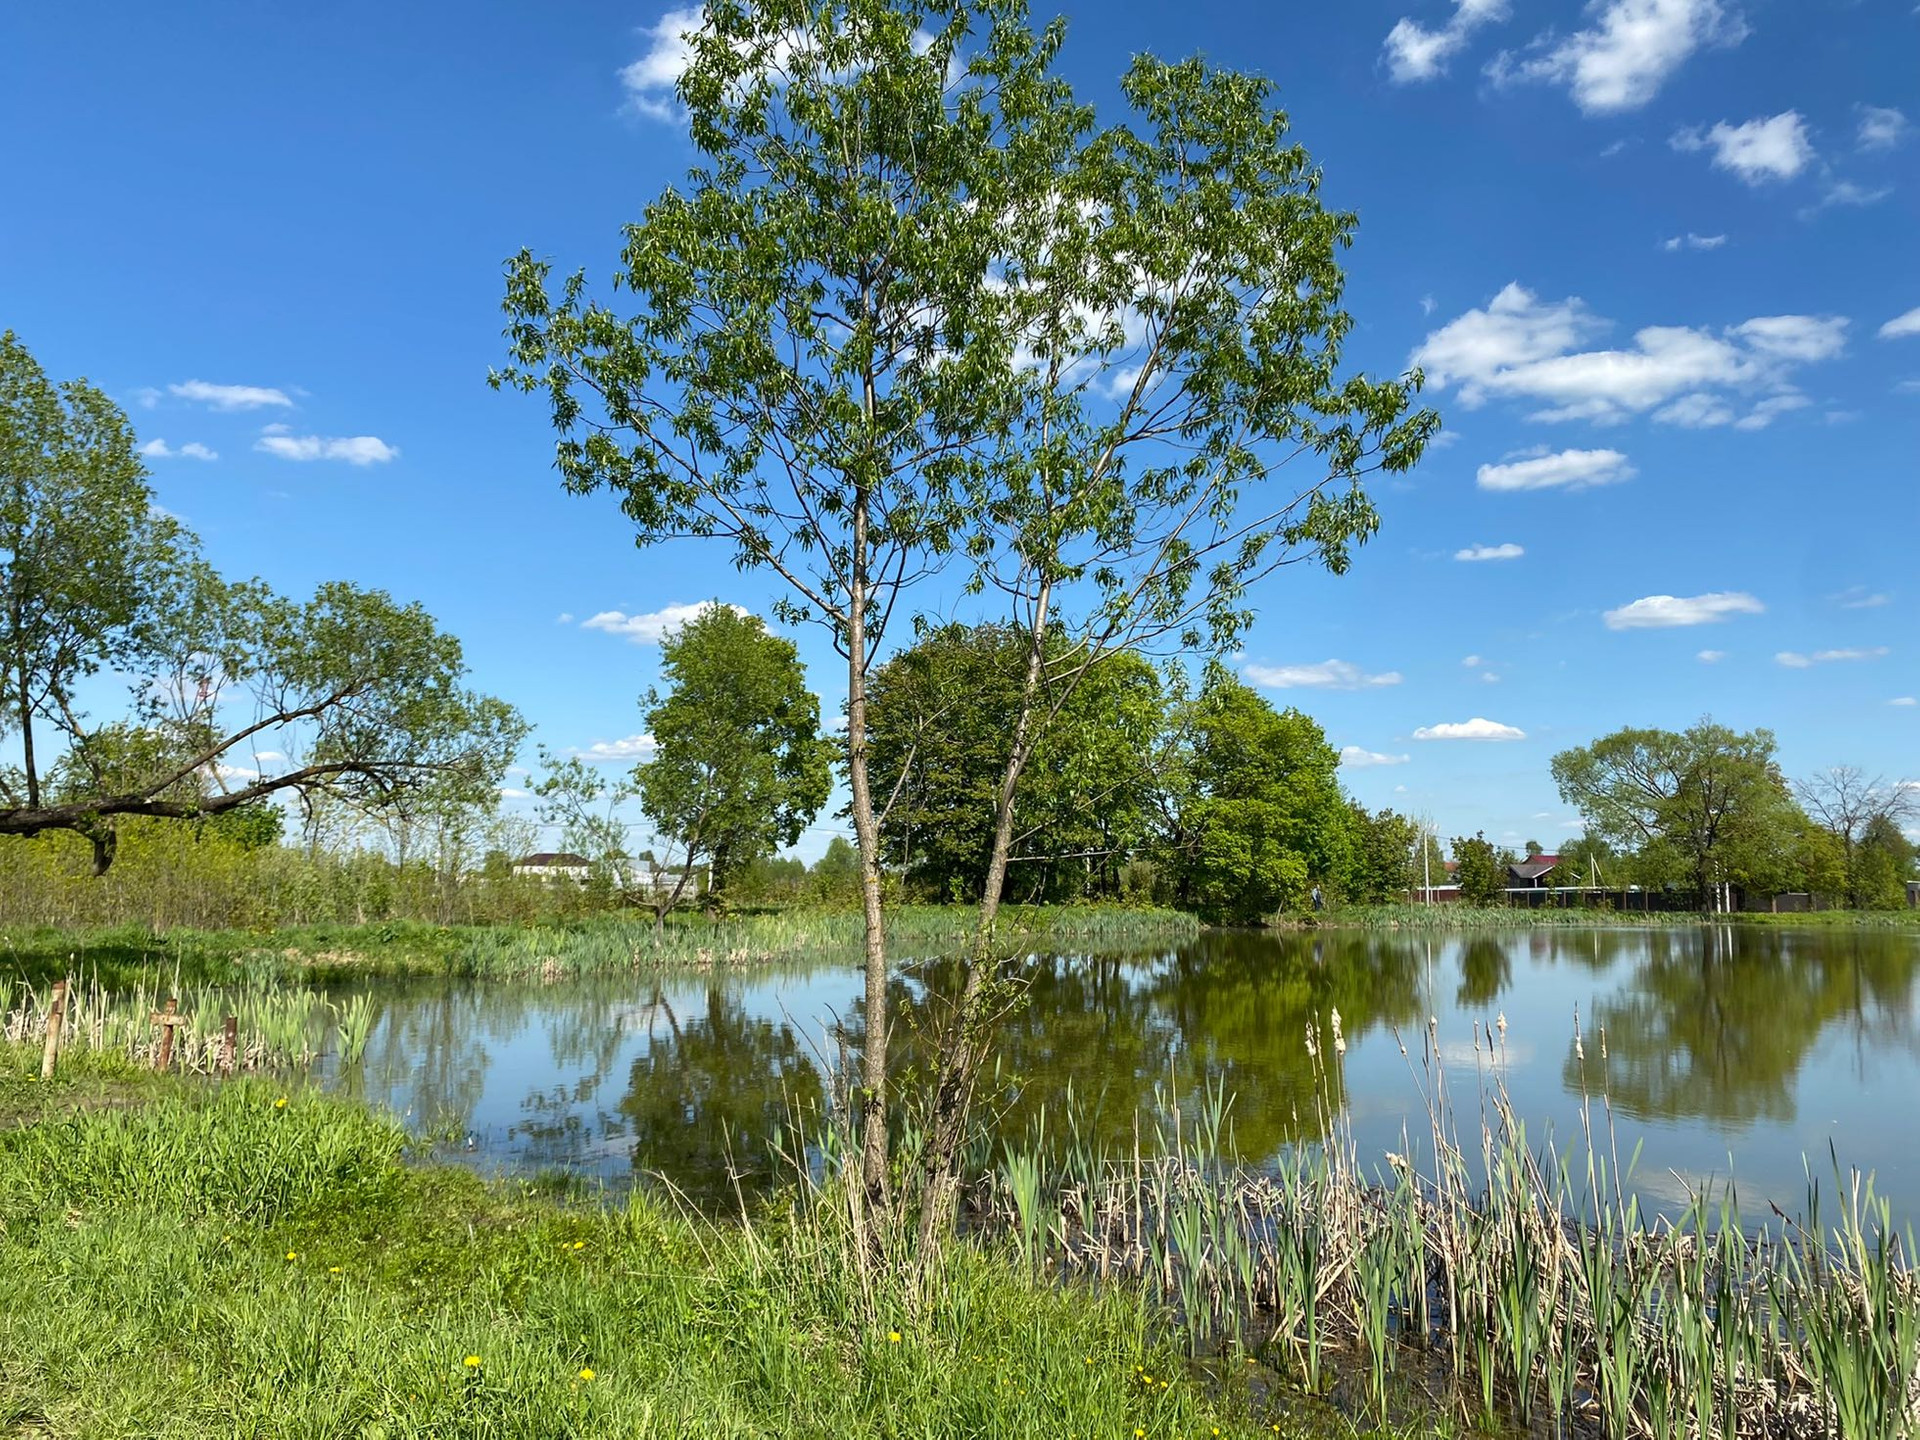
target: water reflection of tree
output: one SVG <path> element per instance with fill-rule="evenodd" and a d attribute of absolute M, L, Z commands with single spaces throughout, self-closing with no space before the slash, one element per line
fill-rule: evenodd
<path fill-rule="evenodd" d="M 1563 1069 L 1570 1090 L 1605 1088 L 1618 1108 L 1637 1119 L 1701 1117 L 1732 1125 L 1794 1119 L 1794 1084 L 1807 1057 L 1828 1027 L 1842 1023 L 1873 1048 L 1914 1044 L 1912 1000 L 1917 951 L 1910 937 L 1888 934 L 1806 935 L 1717 927 L 1659 936 L 1620 995 L 1600 1002 L 1592 1019 L 1606 1031 L 1607 1059 L 1590 1041 L 1584 1065 L 1570 1052 Z"/>
<path fill-rule="evenodd" d="M 385 1000 L 360 1065 L 343 1071 L 342 1087 L 356 1099 L 376 1099 L 424 1126 L 466 1129 L 483 1092 L 491 1063 L 491 1042 L 510 1036 L 526 1022 L 524 1002 L 505 1000 L 497 990 L 463 984 L 441 990 L 403 993 Z"/>
<path fill-rule="evenodd" d="M 1460 963 L 1461 978 L 1456 997 L 1458 1006 L 1467 1008 L 1491 1004 L 1511 984 L 1512 964 L 1510 952 L 1503 940 L 1482 936 L 1469 941 L 1461 954 Z"/>
<path fill-rule="evenodd" d="M 1419 983 L 1423 953 L 1404 940 L 1379 936 L 1213 933 L 1168 952 L 1113 956 L 1036 958 L 1019 967 L 1026 993 L 995 1034 L 1004 1084 L 982 1098 L 1004 1134 L 1027 1135 L 1042 1110 L 1056 1140 L 1066 1134 L 1064 1109 L 1070 1092 L 1082 1137 L 1113 1155 L 1132 1151 L 1136 1114 L 1152 1109 L 1157 1090 L 1176 1089 L 1183 1102 L 1198 1102 L 1209 1085 L 1222 1086 L 1233 1100 L 1232 1121 L 1238 1149 L 1246 1159 L 1265 1160 L 1293 1141 L 1319 1137 L 1345 1097 L 1331 1054 L 1318 1069 L 1305 1046 L 1310 1021 L 1324 1027 L 1337 1008 L 1349 1043 L 1386 1024 L 1417 1025 L 1423 1015 Z M 937 1014 L 946 983 L 941 969 L 926 971 L 928 998 L 903 997 L 903 1025 Z M 918 1052 L 909 1038 L 906 1064 Z"/>
<path fill-rule="evenodd" d="M 714 984 L 708 989 L 704 1016 L 682 1016 L 678 1025 L 658 1034 L 630 1068 L 627 1092 L 618 1106 L 629 1127 L 635 1171 L 662 1173 L 701 1205 L 725 1205 L 733 1195 L 735 1171 L 742 1172 L 741 1186 L 751 1192 L 777 1179 L 771 1140 L 797 1116 L 815 1122 L 824 1112 L 824 1089 L 812 1050 L 792 1025 L 749 1016 L 739 997 Z"/>

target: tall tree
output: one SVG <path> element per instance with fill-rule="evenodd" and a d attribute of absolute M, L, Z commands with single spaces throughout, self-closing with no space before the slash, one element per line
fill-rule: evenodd
<path fill-rule="evenodd" d="M 1352 899 L 1375 904 L 1402 901 L 1422 884 L 1419 847 L 1426 836 L 1415 820 L 1386 808 L 1371 814 L 1356 803 L 1351 806 L 1351 830 L 1356 840 L 1356 862 L 1347 883 L 1347 893 Z"/>
<path fill-rule="evenodd" d="M 953 550 L 964 551 L 977 592 L 999 594 L 1030 639 L 982 897 L 976 953 L 937 1086 L 925 1171 L 927 1236 L 943 1225 L 953 1197 L 952 1169 L 986 1036 L 984 987 L 1022 777 L 1043 732 L 1102 655 L 1163 640 L 1229 642 L 1247 618 L 1241 599 L 1248 580 L 1290 557 L 1340 567 L 1377 522 L 1359 481 L 1371 468 L 1413 465 L 1438 420 L 1411 408 L 1411 384 L 1342 376 L 1341 250 L 1355 222 L 1321 205 L 1318 172 L 1257 79 L 1141 58 L 1121 83 L 1136 123 L 1103 127 L 1052 71 L 1064 34 L 1058 22 L 1035 33 L 1022 0 L 769 0 L 707 7 L 678 88 L 703 165 L 631 227 L 619 279 L 634 314 L 589 302 L 580 276 L 551 294 L 549 266 L 524 252 L 508 267 L 511 367 L 495 379 L 548 394 L 569 489 L 615 489 L 643 544 L 678 533 L 725 538 L 741 564 L 774 569 L 790 586 L 786 614 L 826 623 L 848 661 L 848 764 L 852 819 L 862 852 L 869 1018 L 862 1072 L 865 1192 L 875 1208 L 887 1204 L 886 981 L 876 801 L 868 772 L 867 680 L 898 602 Z M 1048 646 L 1063 627 L 1074 639 L 1050 671 Z M 1297 458 L 1309 473 L 1282 486 L 1279 468 Z"/>
<path fill-rule="evenodd" d="M 1455 879 L 1462 903 L 1483 907 L 1497 905 L 1504 901 L 1509 876 L 1495 847 L 1479 832 L 1473 837 L 1454 837 L 1451 846 L 1455 867 Z"/>
<path fill-rule="evenodd" d="M 1016 626 L 952 624 L 935 628 L 877 670 L 871 687 L 871 764 L 876 792 L 886 797 L 880 826 L 884 854 L 922 891 L 938 899 L 979 901 L 992 856 L 999 794 L 1021 700 L 1027 638 Z M 1144 838 L 1150 773 L 1147 761 L 1161 724 L 1160 679 L 1138 655 L 1113 655 L 1087 677 L 1037 748 L 1031 780 L 1022 793 L 1014 851 L 1008 861 L 1004 889 L 1032 900 L 1075 898 L 1086 891 L 1090 874 L 1103 873 Z"/>
<path fill-rule="evenodd" d="M 667 688 L 648 691 L 646 723 L 655 743 L 653 758 L 636 767 L 634 775 L 643 812 L 678 855 L 680 866 L 672 890 L 656 899 L 656 919 L 679 902 L 700 863 L 711 865 L 713 892 L 723 891 L 732 872 L 780 845 L 792 845 L 822 807 L 831 788 L 830 745 L 820 734 L 818 699 L 808 687 L 792 641 L 770 634 L 759 619 L 715 602 L 663 639 L 661 669 Z"/>
<path fill-rule="evenodd" d="M 1628 728 L 1553 757 L 1552 771 L 1562 799 L 1582 811 L 1590 835 L 1622 848 L 1640 850 L 1644 862 L 1658 863 L 1665 856 L 1692 883 L 1704 908 L 1721 908 L 1721 884 L 1738 879 L 1738 858 L 1770 845 L 1780 826 L 1790 823 L 1793 809 L 1774 758 L 1775 738 L 1765 729 L 1741 733 L 1705 718 L 1684 732 Z"/>
<path fill-rule="evenodd" d="M 1907 885 L 1916 879 L 1915 861 L 1920 852 L 1908 839 L 1894 819 L 1883 813 L 1872 818 L 1867 824 L 1855 849 L 1850 875 L 1855 891 L 1854 903 L 1865 908 L 1898 909 L 1907 906 Z"/>
<path fill-rule="evenodd" d="M 1881 858 L 1885 845 L 1869 861 L 1862 848 L 1870 831 L 1899 836 L 1902 826 L 1911 822 L 1920 807 L 1920 790 L 1869 775 L 1857 767 L 1840 765 L 1795 783 L 1794 791 L 1805 812 L 1831 836 L 1841 849 L 1847 903 L 1855 909 L 1872 902 L 1865 898 L 1870 888 L 1884 896 L 1886 876 Z M 1872 872 L 1871 883 L 1863 871 L 1863 861 Z"/>
<path fill-rule="evenodd" d="M 0 835 L 70 830 L 92 841 L 97 873 L 112 864 L 119 817 L 194 818 L 250 807 L 281 791 L 376 810 L 424 787 L 490 797 L 526 728 L 510 707 L 465 689 L 461 647 L 420 609 L 344 583 L 326 583 L 306 605 L 279 598 L 257 581 L 228 584 L 201 559 L 192 533 L 156 507 L 126 417 L 84 380 L 53 384 L 12 332 L 0 335 L 0 673 L 0 722 L 20 737 L 21 765 L 0 767 Z M 97 720 L 82 701 L 87 680 L 111 672 L 127 677 L 131 698 L 124 714 Z"/>
<path fill-rule="evenodd" d="M 1180 900 L 1217 919 L 1241 924 L 1262 920 L 1280 911 L 1304 908 L 1312 885 L 1351 868 L 1357 852 L 1351 810 L 1337 783 L 1338 756 L 1315 721 L 1295 709 L 1280 711 L 1217 665 L 1211 668 L 1188 722 L 1192 751 L 1179 771 L 1188 791 L 1170 802 L 1177 846 L 1168 856 Z"/>

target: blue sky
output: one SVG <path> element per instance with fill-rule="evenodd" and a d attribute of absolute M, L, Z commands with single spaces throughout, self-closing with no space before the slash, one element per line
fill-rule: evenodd
<path fill-rule="evenodd" d="M 1073 5 L 1063 67 L 1082 93 L 1109 107 L 1131 53 L 1193 54 L 1268 74 L 1326 176 L 1326 198 L 1361 217 L 1350 261 L 1351 363 L 1379 373 L 1423 363 L 1447 432 L 1414 475 L 1379 488 L 1382 532 L 1340 580 L 1291 569 L 1262 583 L 1243 673 L 1324 723 L 1360 799 L 1427 813 L 1441 832 L 1556 842 L 1576 828 L 1547 776 L 1551 753 L 1627 723 L 1680 726 L 1701 715 L 1775 730 L 1790 774 L 1847 762 L 1890 775 L 1920 775 L 1915 544 L 1920 522 L 1920 14 L 1908 0 L 1356 0 L 1328 5 L 1128 2 Z M 659 6 L 6 6 L 0 37 L 0 314 L 55 375 L 86 374 L 126 404 L 147 444 L 159 500 L 197 527 L 217 564 L 297 593 L 339 576 L 421 600 L 465 642 L 478 684 L 519 704 L 555 749 L 631 751 L 663 613 L 714 596 L 763 610 L 774 592 L 696 544 L 636 552 L 609 502 L 561 494 L 539 405 L 486 388 L 500 358 L 500 262 L 523 244 L 605 281 L 623 224 L 691 160 L 665 99 L 679 23 Z M 825 645 L 799 637 L 830 714 L 844 691 Z M 816 854 L 834 828 L 825 817 L 800 848 Z"/>

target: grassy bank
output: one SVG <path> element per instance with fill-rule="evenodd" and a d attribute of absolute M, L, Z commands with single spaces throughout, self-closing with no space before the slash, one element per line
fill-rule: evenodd
<path fill-rule="evenodd" d="M 703 967 L 854 954 L 860 942 L 862 921 L 858 913 L 832 910 L 791 910 L 716 919 L 676 913 L 662 929 L 631 915 L 535 925 L 437 926 L 407 922 L 354 926 L 322 926 L 268 931 L 117 928 L 104 929 L 0 928 L 0 975 L 38 983 L 63 976 L 97 978 L 111 989 L 138 983 L 223 984 L 250 981 L 290 983 L 389 975 L 452 975 L 470 977 L 564 976 L 632 969 Z M 1191 935 L 1199 928 L 1191 917 L 1171 911 L 1101 906 L 1005 907 L 998 932 L 1005 944 L 1119 942 Z M 921 906 L 890 911 L 890 943 L 903 954 L 933 954 L 959 946 L 971 932 L 975 911 L 965 906 Z"/>
<path fill-rule="evenodd" d="M 570 1202 L 534 1187 L 491 1188 L 466 1173 L 404 1166 L 402 1132 L 351 1105 L 247 1082 L 197 1090 L 96 1063 L 43 1087 L 23 1050 L 0 1051 L 0 1314 L 0 1434 L 103 1437 L 232 1435 L 405 1437 L 700 1436 L 1003 1437 L 1272 1435 L 1273 1420 L 1256 1414 L 1239 1379 L 1218 1383 L 1182 1362 L 1131 1290 L 1033 1284 L 1003 1255 L 960 1246 L 939 1277 L 938 1303 L 917 1307 L 879 1280 L 863 1284 L 830 1211 L 780 1209 L 750 1228 L 701 1222 L 639 1197 L 612 1208 Z"/>
<path fill-rule="evenodd" d="M 1412 904 L 1346 907 L 1292 922 L 1307 927 L 1347 929 L 1438 931 L 1485 930 L 1525 930 L 1547 928 L 1674 928 L 1710 924 L 1920 931 L 1920 910 L 1880 911 L 1821 911 L 1795 914 L 1671 912 L 1573 908 L 1480 907 L 1454 903 L 1428 906 Z"/>

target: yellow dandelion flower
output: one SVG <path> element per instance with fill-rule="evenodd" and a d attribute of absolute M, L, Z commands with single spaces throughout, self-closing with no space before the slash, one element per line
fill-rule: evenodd
<path fill-rule="evenodd" d="M 274 1103 L 274 1108 L 278 1110 L 284 1110 L 288 1104 L 288 1098 L 285 1096 L 280 1096 Z"/>
<path fill-rule="evenodd" d="M 595 1372 L 589 1367 L 582 1367 L 578 1373 L 578 1379 L 583 1382 L 591 1382 L 595 1377 Z"/>
<path fill-rule="evenodd" d="M 342 1273 L 342 1266 L 335 1265 L 330 1267 L 328 1273 L 336 1275 Z"/>
<path fill-rule="evenodd" d="M 291 1250 L 286 1253 L 286 1260 L 290 1262 L 297 1260 L 297 1252 Z"/>
<path fill-rule="evenodd" d="M 578 1251 L 584 1249 L 584 1241 L 575 1241 L 572 1246 L 573 1250 Z"/>
<path fill-rule="evenodd" d="M 469 1369 L 475 1369 L 479 1368 L 482 1362 L 480 1356 L 473 1354 L 469 1354 L 464 1359 L 463 1363 Z"/>
<path fill-rule="evenodd" d="M 895 1329 L 888 1332 L 888 1339 L 890 1343 L 900 1343 L 902 1339 L 901 1333 Z"/>

